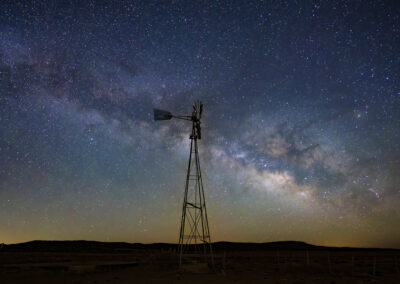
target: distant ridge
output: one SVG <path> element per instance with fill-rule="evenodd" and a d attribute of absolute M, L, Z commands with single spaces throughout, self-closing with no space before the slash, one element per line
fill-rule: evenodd
<path fill-rule="evenodd" d="M 145 249 L 150 250 L 172 250 L 177 248 L 178 244 L 160 243 L 144 244 L 138 243 L 116 242 L 106 242 L 79 240 L 67 241 L 52 241 L 37 240 L 28 242 L 5 245 L 0 250 L 0 252 L 5 251 L 13 251 L 30 252 L 34 251 L 49 252 L 69 252 L 114 253 L 127 253 L 133 250 L 141 250 Z M 256 250 L 260 251 L 265 250 L 397 250 L 399 249 L 381 248 L 363 248 L 314 246 L 305 242 L 295 241 L 283 241 L 263 243 L 228 242 L 227 242 L 223 241 L 213 243 L 214 250 L 219 251 L 243 251 Z"/>

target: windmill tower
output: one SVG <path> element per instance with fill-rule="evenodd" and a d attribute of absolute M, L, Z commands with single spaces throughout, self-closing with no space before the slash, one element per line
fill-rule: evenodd
<path fill-rule="evenodd" d="M 184 262 L 189 261 L 203 261 L 209 263 L 213 266 L 214 262 L 206 206 L 198 149 L 198 142 L 201 138 L 201 117 L 203 109 L 203 104 L 198 100 L 194 102 L 192 116 L 178 116 L 164 110 L 154 109 L 154 120 L 168 120 L 175 118 L 190 121 L 192 122 L 192 129 L 189 137 L 191 141 L 190 147 L 189 160 L 187 171 L 184 194 L 181 221 L 179 237 L 179 266 L 181 267 Z"/>

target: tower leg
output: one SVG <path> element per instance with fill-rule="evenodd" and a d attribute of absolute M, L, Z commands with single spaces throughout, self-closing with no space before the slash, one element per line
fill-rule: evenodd
<path fill-rule="evenodd" d="M 195 133 L 195 125 L 193 124 L 191 139 L 190 154 L 186 178 L 182 211 L 179 240 L 179 266 L 181 269 L 183 262 L 198 261 L 204 261 L 214 266 L 213 252 L 212 250 L 210 233 L 207 214 L 203 184 L 202 180 L 200 163 L 198 150 L 197 137 Z"/>

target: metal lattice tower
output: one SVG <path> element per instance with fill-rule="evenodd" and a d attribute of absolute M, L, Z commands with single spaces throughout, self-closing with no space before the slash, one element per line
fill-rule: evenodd
<path fill-rule="evenodd" d="M 192 122 L 192 129 L 190 137 L 191 143 L 190 147 L 189 160 L 186 178 L 183 203 L 181 221 L 179 239 L 179 266 L 181 267 L 183 263 L 193 261 L 207 262 L 213 266 L 214 262 L 206 205 L 202 178 L 198 148 L 198 142 L 201 138 L 201 118 L 203 106 L 199 100 L 194 102 L 192 116 L 177 116 L 173 115 L 169 112 L 156 109 L 154 111 L 154 120 L 168 120 L 172 118 L 184 119 Z"/>

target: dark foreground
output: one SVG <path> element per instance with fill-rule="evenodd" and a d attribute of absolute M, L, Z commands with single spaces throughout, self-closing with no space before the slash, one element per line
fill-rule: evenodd
<path fill-rule="evenodd" d="M 0 249 L 0 283 L 192 283 L 366 283 L 370 282 L 389 283 L 400 283 L 400 250 L 380 249 L 362 249 L 318 247 L 298 242 L 284 242 L 260 244 L 228 243 L 215 243 L 214 248 L 217 253 L 215 259 L 215 270 L 210 270 L 205 264 L 185 264 L 186 272 L 179 272 L 176 261 L 176 245 L 162 244 L 143 245 L 139 244 L 86 242 L 82 240 L 71 242 L 33 242 L 6 246 Z"/>

